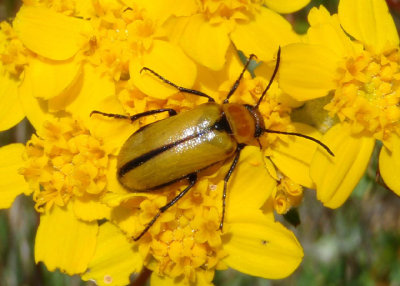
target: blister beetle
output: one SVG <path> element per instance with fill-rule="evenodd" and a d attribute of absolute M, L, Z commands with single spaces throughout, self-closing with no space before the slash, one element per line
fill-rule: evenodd
<path fill-rule="evenodd" d="M 189 185 L 173 199 L 164 206 L 160 208 L 158 212 L 139 235 L 133 238 L 135 241 L 140 239 L 156 221 L 160 215 L 173 205 L 181 198 L 195 185 L 199 172 L 216 164 L 233 158 L 231 165 L 224 178 L 224 185 L 222 199 L 222 211 L 219 229 L 222 231 L 225 213 L 225 203 L 228 181 L 236 166 L 243 148 L 259 138 L 264 133 L 273 133 L 297 136 L 312 140 L 324 148 L 329 154 L 333 155 L 332 151 L 324 144 L 315 138 L 298 133 L 270 130 L 265 128 L 264 121 L 258 109 L 259 106 L 270 87 L 278 71 L 280 60 L 280 50 L 279 48 L 274 71 L 267 86 L 254 106 L 246 104 L 229 103 L 229 99 L 237 88 L 254 55 L 249 57 L 242 71 L 229 92 L 223 104 L 217 104 L 213 98 L 202 92 L 178 86 L 147 67 L 141 69 L 151 73 L 167 84 L 171 85 L 180 91 L 207 98 L 209 102 L 200 105 L 191 110 L 178 114 L 172 109 L 161 109 L 148 111 L 131 116 L 105 113 L 98 111 L 93 111 L 91 115 L 95 114 L 122 119 L 136 120 L 142 117 L 167 111 L 171 117 L 144 126 L 130 136 L 122 147 L 117 159 L 117 176 L 121 185 L 130 191 L 143 192 L 154 190 L 184 179 L 189 181 Z"/>

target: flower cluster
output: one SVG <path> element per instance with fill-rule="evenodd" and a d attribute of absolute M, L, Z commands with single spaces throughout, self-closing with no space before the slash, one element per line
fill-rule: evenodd
<path fill-rule="evenodd" d="M 302 204 L 303 188 L 315 189 L 319 200 L 327 207 L 337 208 L 347 199 L 365 171 L 376 140 L 383 142 L 379 163 L 381 176 L 389 188 L 400 195 L 400 183 L 395 173 L 400 163 L 399 37 L 384 0 L 367 0 L 372 3 L 359 10 L 355 0 L 340 0 L 338 14 L 331 15 L 323 6 L 311 9 L 309 15 L 310 28 L 305 36 L 297 35 L 290 24 L 280 13 L 291 13 L 308 5 L 308 0 L 277 1 L 243 0 L 232 1 L 118 0 L 73 1 L 25 1 L 12 22 L 0 22 L 0 130 L 8 130 L 26 117 L 37 131 L 26 144 L 11 144 L 0 148 L 4 179 L 0 180 L 2 208 L 8 208 L 19 194 L 31 195 L 40 218 L 35 243 L 35 260 L 43 262 L 49 270 L 59 269 L 69 275 L 80 274 L 83 280 L 92 280 L 98 285 L 127 285 L 131 274 L 147 269 L 151 271 L 151 285 L 211 285 L 216 271 L 230 267 L 247 274 L 272 279 L 286 278 L 300 265 L 304 252 L 293 232 L 274 218 Z M 136 180 L 151 185 L 156 176 L 168 176 L 157 172 L 161 165 L 187 170 L 192 160 L 182 163 L 180 150 L 174 155 L 165 151 L 174 147 L 175 135 L 168 133 L 188 123 L 178 121 L 166 129 L 146 127 L 169 116 L 167 111 L 188 112 L 207 102 L 205 95 L 222 105 L 226 101 L 255 108 L 263 119 L 262 136 L 226 157 L 212 158 L 215 146 L 200 145 L 192 159 L 205 162 L 193 181 L 190 174 L 146 190 L 129 190 L 121 181 L 121 174 L 129 173 L 131 165 L 139 166 L 155 154 L 168 154 L 154 162 L 150 175 Z M 323 109 L 314 113 L 325 113 L 323 129 L 295 116 L 295 111 L 313 99 L 328 97 Z M 121 152 L 132 134 L 145 134 L 145 129 L 154 131 L 146 142 Z M 251 53 L 257 57 L 249 62 L 251 72 L 244 71 L 244 64 Z M 237 145 L 236 137 L 228 133 L 229 141 Z M 197 120 L 210 116 L 206 111 Z"/>

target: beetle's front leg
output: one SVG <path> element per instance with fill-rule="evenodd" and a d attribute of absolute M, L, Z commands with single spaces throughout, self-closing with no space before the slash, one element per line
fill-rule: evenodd
<path fill-rule="evenodd" d="M 234 170 L 240 157 L 240 154 L 242 150 L 246 145 L 244 144 L 240 144 L 237 146 L 236 153 L 236 154 L 231 166 L 228 172 L 225 176 L 224 181 L 224 186 L 222 198 L 222 214 L 219 229 L 221 232 L 223 229 L 223 225 L 225 214 L 226 201 L 227 185 L 228 181 Z"/>
<path fill-rule="evenodd" d="M 209 102 L 215 102 L 215 100 L 210 96 L 202 92 L 195 90 L 182 87 L 175 84 L 165 78 L 153 70 L 149 68 L 145 67 L 143 67 L 140 72 L 147 71 L 149 72 L 158 78 L 165 83 L 177 89 L 178 91 L 195 95 L 207 98 Z"/>

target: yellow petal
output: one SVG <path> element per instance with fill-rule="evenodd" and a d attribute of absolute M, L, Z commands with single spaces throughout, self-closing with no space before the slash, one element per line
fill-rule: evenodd
<path fill-rule="evenodd" d="M 382 147 L 379 158 L 379 170 L 382 177 L 386 185 L 398 195 L 400 196 L 400 181 L 398 172 L 400 169 L 400 138 L 397 134 L 392 134 L 391 141 L 392 146 L 392 150 L 388 150 L 385 146 Z"/>
<path fill-rule="evenodd" d="M 65 110 L 73 114 L 74 118 L 78 118 L 82 120 L 86 123 L 90 120 L 90 114 L 93 110 L 93 107 L 97 105 L 106 98 L 115 94 L 115 86 L 113 81 L 106 76 L 101 75 L 90 65 L 88 64 L 83 67 L 83 73 L 75 83 L 61 95 L 52 99 L 49 103 L 50 110 Z"/>
<path fill-rule="evenodd" d="M 75 200 L 73 206 L 74 214 L 80 219 L 84 221 L 91 221 L 98 220 L 111 217 L 110 216 L 111 209 L 106 205 L 98 201 L 99 198 L 96 196 L 83 196 L 85 197 L 80 197 Z"/>
<path fill-rule="evenodd" d="M 315 7 L 311 9 L 308 15 L 308 20 L 311 26 L 308 30 L 307 35 L 308 44 L 309 43 L 317 45 L 321 45 L 331 50 L 336 53 L 340 57 L 345 57 L 352 54 L 353 50 L 353 43 L 346 33 L 345 33 L 340 25 L 339 20 L 337 14 L 331 16 L 325 7 L 321 6 L 318 8 Z"/>
<path fill-rule="evenodd" d="M 298 43 L 300 44 L 292 44 L 287 46 L 282 49 L 281 62 L 279 73 L 279 83 L 281 88 L 295 99 L 301 101 L 309 100 L 327 95 L 328 91 L 336 87 L 335 77 L 338 66 L 339 60 L 338 56 L 333 51 L 322 46 L 313 45 Z"/>
<path fill-rule="evenodd" d="M 175 84 L 183 87 L 190 88 L 194 83 L 196 76 L 196 66 L 183 52 L 179 47 L 173 44 L 157 40 L 153 42 L 153 46 L 150 52 L 144 55 L 141 62 L 132 62 L 130 66 L 130 74 L 134 84 L 144 93 L 155 98 L 165 99 L 166 97 L 178 92 L 177 89 L 163 82 L 149 72 L 147 71 L 140 72 L 144 66 L 153 70 Z"/>
<path fill-rule="evenodd" d="M 265 216 L 259 211 L 254 210 L 250 211 L 245 210 L 241 213 L 237 213 L 236 217 L 231 220 L 229 233 L 223 238 L 227 240 L 224 244 L 224 249 L 229 254 L 224 260 L 229 266 L 239 271 L 250 275 L 273 279 L 278 279 L 286 277 L 292 273 L 298 266 L 302 260 L 303 254 L 302 248 L 293 233 L 279 223 L 273 221 L 272 216 Z"/>
<path fill-rule="evenodd" d="M 247 54 L 255 54 L 259 60 L 266 61 L 270 61 L 276 56 L 279 46 L 282 46 L 299 41 L 299 38 L 293 30 L 291 25 L 285 18 L 271 10 L 266 8 L 262 8 L 260 13 L 256 14 L 254 21 L 249 22 L 241 25 L 237 25 L 235 29 L 231 34 L 231 38 L 237 48 Z"/>
<path fill-rule="evenodd" d="M 19 100 L 18 89 L 19 81 L 11 78 L 3 71 L 3 67 L 0 65 L 0 120 L 0 132 L 8 129 L 19 123 L 25 116 L 20 99 Z"/>
<path fill-rule="evenodd" d="M 85 20 L 74 17 L 69 17 L 44 7 L 32 6 L 27 6 L 23 5 L 19 11 L 13 23 L 14 28 L 19 38 L 27 48 L 44 57 L 54 60 L 65 60 L 70 58 L 76 54 L 90 38 L 89 33 L 89 23 Z"/>
<path fill-rule="evenodd" d="M 271 194 L 276 182 L 269 174 L 264 165 L 263 156 L 259 148 L 252 146 L 247 146 L 241 153 L 239 162 L 228 183 L 227 196 L 227 215 L 234 213 L 244 207 L 253 208 L 257 209 L 261 207 Z"/>
<path fill-rule="evenodd" d="M 234 47 L 230 46 L 227 53 L 227 60 L 225 65 L 223 69 L 216 71 L 211 70 L 202 66 L 198 66 L 198 75 L 196 81 L 196 85 L 195 89 L 200 90 L 204 92 L 214 98 L 217 102 L 221 102 L 227 95 L 228 91 L 224 94 L 221 93 L 221 83 L 225 83 L 229 78 L 232 86 L 243 68 L 243 63 Z"/>
<path fill-rule="evenodd" d="M 19 89 L 19 94 L 21 102 L 27 118 L 36 130 L 41 129 L 43 125 L 44 121 L 49 120 L 47 121 L 55 120 L 55 117 L 48 113 L 48 108 L 47 103 L 40 99 L 33 97 L 32 90 L 33 92 L 31 76 L 29 70 L 28 72 L 29 67 L 27 67 L 24 79 Z"/>
<path fill-rule="evenodd" d="M 89 280 L 94 281 L 98 286 L 107 285 L 129 285 L 129 275 L 132 273 L 138 273 L 141 269 L 143 264 L 142 259 L 138 252 L 133 249 L 133 245 L 129 242 L 124 234 L 114 225 L 108 222 L 106 222 L 99 227 L 99 232 L 97 240 L 96 250 L 94 256 L 89 264 L 87 272 L 82 275 L 82 279 L 86 281 Z"/>
<path fill-rule="evenodd" d="M 88 264 L 92 257 L 95 251 L 98 228 L 97 222 L 93 222 L 89 223 L 78 220 L 73 213 L 71 203 L 69 203 L 67 208 L 62 208 L 55 206 L 48 212 L 40 216 L 40 224 L 37 233 L 35 243 L 35 262 L 43 261 L 49 271 L 53 271 L 57 268 L 70 275 L 82 273 L 87 269 Z"/>
<path fill-rule="evenodd" d="M 325 206 L 332 208 L 338 208 L 345 202 L 363 175 L 366 169 L 374 147 L 375 139 L 367 137 L 356 137 L 351 135 L 349 126 L 340 124 L 337 124 L 326 133 L 321 140 L 329 146 L 333 152 L 335 156 L 333 157 L 327 154 L 323 150 L 318 149 L 311 163 L 311 176 L 316 185 L 317 197 Z"/>
<path fill-rule="evenodd" d="M 230 44 L 230 40 L 228 36 L 228 29 L 224 24 L 214 25 L 210 24 L 200 13 L 191 17 L 187 23 L 180 37 L 180 44 L 183 50 L 196 62 L 213 70 L 219 70 L 223 68 L 226 60 L 226 53 Z"/>
<path fill-rule="evenodd" d="M 299 10 L 307 5 L 310 1 L 311 0 L 282 0 L 278 1 L 274 0 L 265 0 L 264 2 L 268 7 L 277 12 L 282 13 L 291 13 Z"/>
<path fill-rule="evenodd" d="M 384 0 L 341 0 L 339 4 L 338 11 L 340 22 L 345 31 L 358 40 L 359 40 L 374 51 L 378 53 L 383 51 L 388 48 L 398 47 L 399 43 L 399 37 L 392 17 Z"/>
<path fill-rule="evenodd" d="M 76 79 L 79 74 L 80 63 L 74 60 L 62 61 L 53 61 L 44 59 L 32 58 L 30 62 L 30 67 L 27 71 L 32 81 L 32 90 L 33 96 L 47 100 L 60 94 L 68 88 Z"/>
<path fill-rule="evenodd" d="M 290 140 L 281 141 L 272 149 L 270 158 L 278 169 L 285 175 L 295 182 L 309 188 L 313 188 L 314 184 L 310 176 L 310 165 L 315 152 L 319 145 L 312 141 L 302 138 L 293 136 L 289 136 Z M 307 135 L 319 140 L 321 138 L 321 134 L 315 129 L 308 125 L 300 123 L 294 123 L 295 128 L 295 132 L 305 135 Z"/>
<path fill-rule="evenodd" d="M 24 161 L 22 157 L 25 147 L 23 144 L 11 144 L 0 148 L 0 209 L 9 208 L 17 196 L 23 193 L 30 194 L 30 189 L 23 176 L 19 174 L 19 169 L 24 166 Z"/>

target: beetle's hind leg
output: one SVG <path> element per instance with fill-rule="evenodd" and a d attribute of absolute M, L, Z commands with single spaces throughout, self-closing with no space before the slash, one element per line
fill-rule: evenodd
<path fill-rule="evenodd" d="M 236 153 L 236 154 L 229 170 L 225 176 L 224 181 L 224 186 L 222 198 L 222 214 L 219 229 L 221 232 L 223 229 L 223 225 L 225 216 L 226 198 L 227 188 L 227 184 L 235 168 L 240 157 L 240 154 L 242 150 L 246 145 L 244 144 L 240 144 L 237 146 Z"/>
<path fill-rule="evenodd" d="M 132 122 L 142 117 L 164 112 L 168 112 L 169 114 L 169 116 L 173 116 L 177 114 L 177 113 L 174 109 L 167 108 L 163 109 L 151 110 L 136 114 L 137 115 L 130 116 L 122 115 L 118 114 L 106 113 L 99 111 L 92 111 L 90 114 L 91 117 L 94 114 L 98 114 L 106 117 L 110 117 L 118 119 L 127 119 L 131 121 Z"/>
<path fill-rule="evenodd" d="M 150 228 L 156 221 L 160 216 L 163 213 L 167 210 L 172 206 L 180 199 L 194 186 L 197 181 L 197 173 L 191 173 L 187 178 L 189 181 L 189 185 L 181 192 L 174 198 L 169 202 L 167 204 L 160 208 L 158 212 L 153 218 L 147 225 L 144 229 L 138 236 L 133 238 L 134 242 L 140 239 Z"/>
<path fill-rule="evenodd" d="M 156 72 L 149 68 L 145 67 L 143 67 L 141 71 L 147 71 L 151 73 L 165 83 L 172 86 L 181 92 L 183 92 L 207 98 L 209 102 L 215 102 L 215 100 L 210 96 L 202 92 L 195 90 L 182 87 L 175 84 L 165 78 Z"/>

